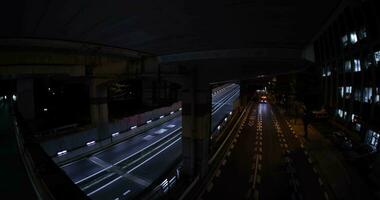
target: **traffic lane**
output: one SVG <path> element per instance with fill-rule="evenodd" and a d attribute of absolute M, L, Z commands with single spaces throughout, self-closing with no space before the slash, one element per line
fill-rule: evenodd
<path fill-rule="evenodd" d="M 149 130 L 132 138 L 112 146 L 103 151 L 96 153 L 95 156 L 109 163 L 114 164 L 119 162 L 140 151 L 150 145 L 171 134 L 176 130 L 180 129 L 181 125 L 181 117 L 177 117 L 163 124 Z"/>
<path fill-rule="evenodd" d="M 225 165 L 220 167 L 219 171 L 220 173 L 219 177 L 215 177 L 212 182 L 213 185 L 212 190 L 204 194 L 203 199 L 244 199 L 246 194 L 250 187 L 249 180 L 252 173 L 251 167 L 253 160 L 252 156 L 254 152 L 254 146 L 256 139 L 255 137 L 256 133 L 256 128 L 253 124 L 256 124 L 256 112 L 253 110 L 250 115 L 248 123 L 246 123 L 241 132 L 235 143 L 228 160 Z"/>
<path fill-rule="evenodd" d="M 104 168 L 101 167 L 92 162 L 86 158 L 79 160 L 68 164 L 61 167 L 65 173 L 69 176 L 74 183 L 77 183 L 84 180 L 94 174 L 99 173 L 103 170 L 104 172 Z"/>
<path fill-rule="evenodd" d="M 239 93 L 235 93 L 231 98 L 212 115 L 211 120 L 211 132 L 213 133 L 217 127 L 224 119 L 229 113 L 233 111 L 233 102 L 239 97 Z"/>
<path fill-rule="evenodd" d="M 169 167 L 173 165 L 177 159 L 181 156 L 182 148 L 182 143 L 180 138 L 179 138 L 159 152 L 143 162 L 140 165 L 133 169 L 129 170 L 126 174 L 130 174 L 132 177 L 136 177 L 150 183 L 152 182 L 165 173 Z M 148 185 L 139 184 L 131 178 L 128 178 L 128 175 L 124 176 L 120 176 L 95 190 L 96 192 L 91 194 L 90 197 L 94 199 L 106 199 L 125 198 L 123 194 L 124 193 L 129 190 L 128 194 L 128 198 L 132 198 L 142 192 L 146 188 L 150 186 Z"/>
<path fill-rule="evenodd" d="M 168 169 L 174 165 L 178 161 L 182 154 L 182 141 L 180 136 L 178 139 L 177 139 L 167 146 L 162 150 L 156 154 L 155 154 L 148 160 L 144 161 L 141 165 L 136 168 L 132 170 L 130 170 L 130 173 L 136 176 L 144 178 L 146 180 L 150 180 L 152 183 L 155 179 L 156 180 L 167 172 Z"/>
<path fill-rule="evenodd" d="M 259 187 L 260 193 L 260 199 L 286 199 L 290 197 L 290 193 L 288 185 L 289 178 L 286 172 L 284 162 L 282 155 L 282 150 L 278 139 L 276 133 L 272 120 L 272 110 L 270 104 L 259 104 L 258 111 L 262 114 L 263 122 L 263 148 L 262 153 L 263 159 L 262 163 L 263 167 L 262 174 L 262 183 Z"/>
<path fill-rule="evenodd" d="M 181 117 L 177 117 L 157 127 L 151 129 L 144 133 L 138 135 L 133 138 L 112 146 L 102 151 L 95 154 L 98 158 L 107 162 L 115 164 L 130 156 L 144 148 L 150 144 L 155 142 L 168 135 L 174 130 L 178 129 L 181 125 Z M 105 170 L 105 169 L 93 163 L 87 159 L 84 159 L 80 161 L 75 161 L 62 168 L 75 183 L 100 173 Z M 156 132 L 161 130 L 165 130 L 165 132 L 158 134 Z"/>
<path fill-rule="evenodd" d="M 225 90 L 214 95 L 211 96 L 213 96 L 212 101 L 212 103 L 216 103 L 222 99 L 223 97 L 224 96 L 232 90 L 233 90 L 239 87 L 239 85 L 237 84 L 232 84 L 228 86 L 227 86 Z"/>
<path fill-rule="evenodd" d="M 132 199 L 144 190 L 145 187 L 138 184 L 131 180 L 121 177 L 123 176 L 119 176 L 107 183 L 108 185 L 107 185 L 99 190 L 90 194 L 89 196 L 91 199 L 98 200 L 106 200 L 108 199 L 113 200 L 117 198 L 122 199 Z"/>
<path fill-rule="evenodd" d="M 222 104 L 232 96 L 235 94 L 240 92 L 239 87 L 235 87 L 237 88 L 232 89 L 222 96 L 221 97 L 223 98 L 218 98 L 218 99 L 214 104 L 214 99 L 212 102 L 213 108 L 217 108 L 220 104 Z"/>
<path fill-rule="evenodd" d="M 283 130 L 285 136 L 289 142 L 290 152 L 289 157 L 291 158 L 294 169 L 295 168 L 298 179 L 300 183 L 301 191 L 304 199 L 311 200 L 324 199 L 324 191 L 320 184 L 320 179 L 319 175 L 314 172 L 313 166 L 309 163 L 308 159 L 300 145 L 300 141 L 296 138 L 295 138 L 287 124 L 285 120 L 281 115 L 276 112 L 277 116 L 279 116 L 279 123 Z"/>
<path fill-rule="evenodd" d="M 144 133 L 138 135 L 130 139 L 117 144 L 95 154 L 94 155 L 100 159 L 113 164 L 126 158 L 143 149 L 150 144 L 166 136 L 181 126 L 181 117 L 177 117 L 167 122 Z M 104 171 L 105 169 L 85 158 L 81 160 L 70 163 L 61 167 L 70 178 L 76 183 L 80 182 L 93 177 L 98 174 Z M 154 133 L 164 127 L 168 130 L 161 134 L 156 134 Z M 143 139 L 150 136 L 151 140 L 145 140 Z M 176 125 L 173 127 L 169 125 Z"/>

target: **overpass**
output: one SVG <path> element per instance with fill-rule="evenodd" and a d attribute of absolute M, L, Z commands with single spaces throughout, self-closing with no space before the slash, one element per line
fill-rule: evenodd
<path fill-rule="evenodd" d="M 153 1 L 149 0 L 133 1 L 53 1 L 14 1 L 5 3 L 0 9 L 0 81 L 9 84 L 4 93 L 17 96 L 14 107 L 17 125 L 28 127 L 38 123 L 40 112 L 40 82 L 59 81 L 65 84 L 74 82 L 86 89 L 80 97 L 88 99 L 89 120 L 85 128 L 77 126 L 73 133 L 62 133 L 63 137 L 57 136 L 62 142 L 40 153 L 58 164 L 62 170 L 56 168 L 57 173 L 66 172 L 72 182 L 82 190 L 69 187 L 79 195 L 87 194 L 90 198 L 101 199 L 107 197 L 115 198 L 135 195 L 146 188 L 164 172 L 151 173 L 150 166 L 159 159 L 150 157 L 130 161 L 128 157 L 154 143 L 151 134 L 164 129 L 169 129 L 155 139 L 163 138 L 150 154 L 164 157 L 163 152 L 172 150 L 169 165 L 181 156 L 181 181 L 188 187 L 178 189 L 188 195 L 193 185 L 205 183 L 216 166 L 209 164 L 210 160 L 219 160 L 221 156 L 211 156 L 210 149 L 222 153 L 232 134 L 252 111 L 251 96 L 255 88 L 250 86 L 256 81 L 267 82 L 274 76 L 299 72 L 322 65 L 336 64 L 343 61 L 329 60 L 340 50 L 328 48 L 328 43 L 334 43 L 332 36 L 340 38 L 346 28 L 351 26 L 351 18 L 347 17 L 334 24 L 346 24 L 329 27 L 341 12 L 352 12 L 345 7 L 362 5 L 356 0 L 293 1 L 285 2 L 278 0 L 235 1 L 229 0 L 215 1 Z M 122 81 L 141 81 L 141 87 L 137 87 L 144 105 L 168 107 L 159 101 L 173 91 L 174 97 L 180 104 L 180 109 L 172 110 L 175 117 L 161 110 L 153 114 L 158 121 L 147 126 L 148 131 L 135 132 L 137 140 L 113 141 L 114 136 L 128 131 L 122 128 L 138 126 L 142 122 L 128 121 L 128 127 L 123 121 L 113 127 L 110 109 L 110 87 Z M 65 159 L 72 154 L 78 143 L 87 149 L 84 140 L 95 143 L 91 152 L 77 160 L 77 155 Z M 33 131 L 25 131 L 25 147 L 48 139 Z M 219 125 L 228 112 L 233 112 L 234 122 L 220 130 Z M 148 181 L 129 174 L 136 170 L 150 175 Z M 213 87 L 230 84 L 220 95 L 213 92 Z M 237 112 L 224 105 L 233 103 L 237 98 L 239 103 L 234 108 Z M 60 157 L 55 155 L 64 150 L 70 152 Z M 364 54 L 349 49 L 349 55 Z M 274 119 L 274 114 L 265 113 L 267 119 Z M 128 189 L 115 186 L 117 184 L 128 185 Z M 81 139 L 72 135 L 83 133 Z M 359 17 L 351 17 L 359 19 L 353 24 L 360 25 Z M 373 20 L 361 20 L 367 22 L 377 21 L 378 17 Z M 269 127 L 268 132 L 276 133 Z M 376 49 L 376 44 L 369 49 Z M 162 166 L 163 171 L 169 167 Z M 351 102 L 351 107 L 357 107 Z"/>

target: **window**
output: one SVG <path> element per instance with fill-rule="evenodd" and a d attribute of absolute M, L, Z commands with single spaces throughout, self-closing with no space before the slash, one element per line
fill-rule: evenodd
<path fill-rule="evenodd" d="M 328 67 L 323 68 L 322 71 L 322 75 L 323 77 L 330 76 L 331 76 L 331 72 L 330 67 L 326 66 Z"/>
<path fill-rule="evenodd" d="M 342 43 L 344 47 L 347 47 L 348 45 L 348 36 L 346 35 L 345 34 L 342 38 Z"/>
<path fill-rule="evenodd" d="M 347 98 L 347 99 L 351 97 L 352 90 L 352 86 L 346 86 L 345 89 L 345 98 Z"/>
<path fill-rule="evenodd" d="M 351 32 L 353 33 L 350 33 L 350 41 L 353 45 L 354 44 L 358 42 L 357 34 L 355 32 Z"/>
<path fill-rule="evenodd" d="M 361 69 L 360 60 L 358 59 L 354 59 L 354 71 L 357 72 L 361 71 Z"/>
<path fill-rule="evenodd" d="M 375 93 L 375 102 L 378 103 L 380 102 L 380 88 L 376 88 Z"/>
<path fill-rule="evenodd" d="M 354 100 L 357 101 L 361 101 L 362 99 L 361 94 L 361 90 L 360 90 L 356 88 L 354 91 Z"/>
<path fill-rule="evenodd" d="M 351 116 L 351 122 L 355 123 L 357 121 L 358 117 L 357 115 L 353 114 Z"/>
<path fill-rule="evenodd" d="M 337 115 L 341 118 L 343 118 L 343 110 L 339 109 L 337 109 Z"/>
<path fill-rule="evenodd" d="M 343 98 L 344 94 L 344 87 L 338 87 L 338 94 L 341 95 L 339 96 Z"/>
<path fill-rule="evenodd" d="M 370 130 L 368 130 L 367 138 L 367 142 L 375 151 L 377 148 L 380 136 L 380 134 L 374 131 Z"/>
<path fill-rule="evenodd" d="M 357 123 L 355 125 L 355 130 L 359 132 L 360 132 L 361 128 L 361 124 Z"/>
<path fill-rule="evenodd" d="M 351 61 L 349 60 L 347 61 L 345 61 L 345 69 L 344 67 L 345 71 L 346 72 L 351 72 Z"/>
<path fill-rule="evenodd" d="M 375 101 L 377 103 L 379 103 L 380 101 L 380 88 L 376 88 Z"/>
<path fill-rule="evenodd" d="M 368 87 L 366 87 L 365 89 L 364 87 L 363 94 L 363 102 L 370 103 L 371 103 L 372 93 L 372 88 Z"/>
<path fill-rule="evenodd" d="M 380 61 L 380 51 L 376 51 L 374 54 L 374 56 L 376 64 L 378 64 Z"/>
<path fill-rule="evenodd" d="M 367 32 L 366 28 L 363 28 L 359 30 L 358 33 L 359 40 L 363 40 L 363 39 L 367 38 Z"/>

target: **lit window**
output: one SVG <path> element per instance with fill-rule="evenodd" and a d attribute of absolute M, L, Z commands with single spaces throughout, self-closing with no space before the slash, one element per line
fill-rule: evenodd
<path fill-rule="evenodd" d="M 357 115 L 353 114 L 351 116 L 351 120 L 352 122 L 356 122 L 357 120 Z"/>
<path fill-rule="evenodd" d="M 372 88 L 368 87 L 366 87 L 365 89 L 364 87 L 363 94 L 363 102 L 371 103 L 369 102 L 371 102 L 372 94 Z"/>
<path fill-rule="evenodd" d="M 350 33 L 350 42 L 353 44 L 357 43 L 358 40 L 357 35 L 355 32 L 351 32 L 353 33 Z"/>
<path fill-rule="evenodd" d="M 349 60 L 347 61 L 345 61 L 345 72 L 351 72 L 351 61 Z"/>
<path fill-rule="evenodd" d="M 354 71 L 357 72 L 361 71 L 361 69 L 360 60 L 358 59 L 354 59 Z"/>
<path fill-rule="evenodd" d="M 366 28 L 363 28 L 358 31 L 358 36 L 360 40 L 367 38 L 367 33 Z"/>
<path fill-rule="evenodd" d="M 377 103 L 379 103 L 380 101 L 380 88 L 376 88 L 375 101 Z"/>
<path fill-rule="evenodd" d="M 354 100 L 357 101 L 361 101 L 362 99 L 361 94 L 361 90 L 360 90 L 356 88 L 354 91 Z"/>
<path fill-rule="evenodd" d="M 348 46 L 348 36 L 346 35 L 345 34 L 342 38 L 342 42 L 344 47 Z"/>
<path fill-rule="evenodd" d="M 344 87 L 338 87 L 338 95 L 339 93 L 341 98 L 342 97 L 343 99 L 344 93 Z"/>
<path fill-rule="evenodd" d="M 345 98 L 349 99 L 351 96 L 352 90 L 352 86 L 346 86 L 345 89 Z"/>
<path fill-rule="evenodd" d="M 323 68 L 322 71 L 322 75 L 323 77 L 330 76 L 331 76 L 331 72 L 330 67 L 326 66 L 328 67 Z"/>
<path fill-rule="evenodd" d="M 380 60 L 380 51 L 376 51 L 374 54 L 374 59 L 375 57 L 376 64 L 378 64 Z"/>
<path fill-rule="evenodd" d="M 377 148 L 380 136 L 380 134 L 374 131 L 370 130 L 368 130 L 367 138 L 367 142 L 375 151 Z"/>
<path fill-rule="evenodd" d="M 337 109 L 337 115 L 341 118 L 343 118 L 343 110 L 339 109 Z"/>
<path fill-rule="evenodd" d="M 355 130 L 360 132 L 361 128 L 361 124 L 357 123 L 355 125 Z"/>

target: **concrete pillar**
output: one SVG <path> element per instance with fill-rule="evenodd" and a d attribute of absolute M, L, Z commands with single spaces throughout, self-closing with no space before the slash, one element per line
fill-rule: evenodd
<path fill-rule="evenodd" d="M 185 177 L 190 180 L 198 175 L 201 177 L 205 176 L 207 172 L 209 143 L 211 118 L 211 88 L 208 83 L 202 82 L 197 74 L 193 74 L 187 79 L 182 92 L 182 123 L 183 131 L 182 135 L 183 151 L 183 172 Z"/>
<path fill-rule="evenodd" d="M 34 80 L 32 79 L 18 79 L 17 82 L 17 106 L 18 110 L 23 118 L 26 120 L 31 120 L 35 119 L 35 111 L 34 90 Z"/>
<path fill-rule="evenodd" d="M 240 105 L 242 106 L 246 106 L 248 102 L 248 94 L 249 96 L 248 83 L 245 81 L 240 81 Z"/>
<path fill-rule="evenodd" d="M 144 105 L 150 106 L 154 106 L 154 102 L 156 98 L 155 96 L 156 86 L 155 86 L 153 81 L 149 79 L 144 79 L 142 82 L 142 101 Z"/>
<path fill-rule="evenodd" d="M 95 80 L 91 80 L 90 83 L 89 87 L 90 103 L 90 107 L 91 123 L 98 128 L 98 140 L 106 139 L 109 135 L 108 130 L 108 111 L 107 96 L 108 96 L 107 89 L 108 88 Z"/>

